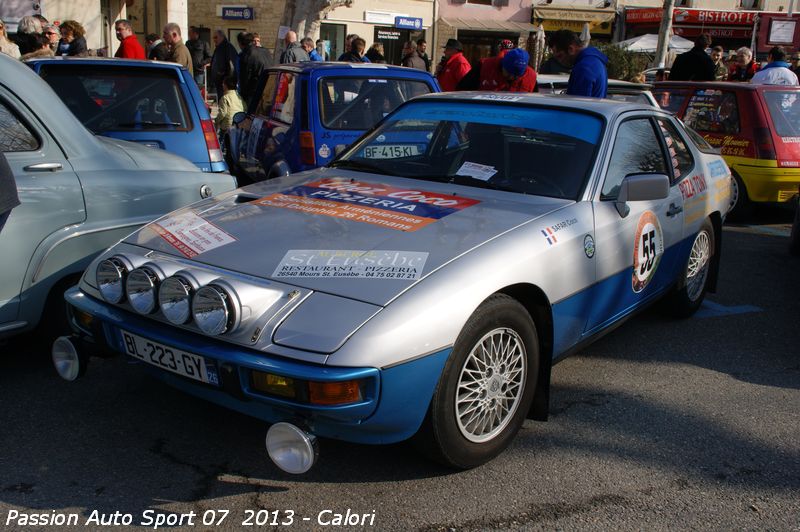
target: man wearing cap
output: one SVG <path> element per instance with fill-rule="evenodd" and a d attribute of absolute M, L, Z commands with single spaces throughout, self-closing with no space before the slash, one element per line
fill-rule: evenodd
<path fill-rule="evenodd" d="M 471 66 L 463 54 L 463 46 L 457 39 L 449 39 L 444 47 L 444 56 L 438 69 L 437 79 L 442 90 L 446 92 L 455 90 L 460 80 L 471 70 Z"/>
<path fill-rule="evenodd" d="M 537 74 L 529 65 L 529 55 L 525 50 L 517 48 L 506 51 L 499 61 L 493 61 L 494 71 L 485 73 L 482 67 L 481 90 L 492 91 L 519 92 L 531 92 L 535 90 Z"/>
<path fill-rule="evenodd" d="M 495 87 L 503 81 L 502 72 L 501 62 L 508 52 L 514 48 L 514 44 L 509 39 L 503 39 L 498 46 L 498 52 L 495 56 L 483 59 L 480 63 L 480 73 L 478 89 L 482 90 L 495 91 L 500 90 Z"/>

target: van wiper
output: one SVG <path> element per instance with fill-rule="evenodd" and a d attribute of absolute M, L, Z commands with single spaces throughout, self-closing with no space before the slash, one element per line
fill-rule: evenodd
<path fill-rule="evenodd" d="M 369 172 L 384 175 L 388 175 L 393 176 L 397 175 L 381 167 L 374 164 L 361 161 L 353 160 L 337 160 L 332 162 L 327 165 L 330 168 L 339 168 L 350 169 Z"/>

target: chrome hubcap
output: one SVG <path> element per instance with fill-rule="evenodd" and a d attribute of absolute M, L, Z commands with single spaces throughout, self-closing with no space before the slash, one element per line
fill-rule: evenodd
<path fill-rule="evenodd" d="M 505 429 L 517 410 L 522 396 L 527 374 L 527 364 L 524 345 L 519 335 L 513 330 L 506 328 L 497 328 L 484 335 L 467 357 L 461 371 L 458 382 L 455 400 L 456 417 L 458 426 L 463 436 L 472 442 L 481 443 L 492 439 Z"/>
<path fill-rule="evenodd" d="M 708 274 L 711 254 L 709 234 L 705 231 L 701 231 L 696 238 L 692 247 L 687 267 L 687 295 L 691 301 L 696 301 L 702 293 L 706 280 Z"/>

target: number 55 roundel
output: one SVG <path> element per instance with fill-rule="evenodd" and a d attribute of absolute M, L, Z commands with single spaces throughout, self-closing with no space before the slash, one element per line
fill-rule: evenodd
<path fill-rule="evenodd" d="M 664 251 L 663 236 L 659 221 L 655 214 L 650 211 L 645 211 L 639 218 L 634 246 L 633 261 L 632 290 L 637 293 L 643 291 L 654 275 Z"/>

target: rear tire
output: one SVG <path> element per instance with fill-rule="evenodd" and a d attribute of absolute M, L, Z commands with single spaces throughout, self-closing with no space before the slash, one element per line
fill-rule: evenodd
<path fill-rule="evenodd" d="M 701 305 L 706 293 L 710 271 L 715 251 L 715 232 L 710 219 L 706 218 L 694 240 L 688 260 L 684 267 L 680 281 L 673 291 L 669 298 L 670 312 L 677 317 L 684 318 L 689 317 L 694 314 Z"/>
<path fill-rule="evenodd" d="M 753 205 L 749 198 L 745 184 L 735 172 L 733 174 L 731 206 L 726 218 L 732 221 L 742 221 L 749 217 L 752 213 Z"/>
<path fill-rule="evenodd" d="M 442 374 L 422 427 L 413 440 L 416 446 L 430 458 L 452 468 L 467 469 L 486 463 L 504 450 L 510 443 L 521 427 L 532 404 L 538 374 L 539 360 L 538 339 L 535 326 L 526 309 L 517 301 L 507 295 L 495 294 L 482 303 L 469 319 L 460 333 Z"/>

